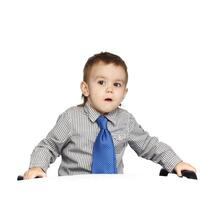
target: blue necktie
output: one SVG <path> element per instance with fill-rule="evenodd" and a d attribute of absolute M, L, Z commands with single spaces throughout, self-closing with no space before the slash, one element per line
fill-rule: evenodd
<path fill-rule="evenodd" d="M 111 134 L 107 128 L 107 118 L 103 116 L 100 116 L 97 120 L 97 122 L 100 128 L 100 131 L 97 137 L 93 147 L 92 173 L 95 174 L 113 174 L 117 173 L 116 162 L 115 150 Z"/>

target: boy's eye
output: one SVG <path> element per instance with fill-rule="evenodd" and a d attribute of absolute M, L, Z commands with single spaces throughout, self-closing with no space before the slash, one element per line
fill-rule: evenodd
<path fill-rule="evenodd" d="M 98 84 L 103 85 L 105 84 L 105 81 L 101 80 L 100 81 L 99 79 Z"/>
<path fill-rule="evenodd" d="M 121 87 L 123 85 L 120 83 L 114 83 L 114 86 L 117 87 Z"/>

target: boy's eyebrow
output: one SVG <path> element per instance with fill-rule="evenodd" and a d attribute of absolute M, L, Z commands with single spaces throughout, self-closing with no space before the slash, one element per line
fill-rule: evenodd
<path fill-rule="evenodd" d="M 96 76 L 95 79 L 96 80 L 100 78 L 105 79 L 108 77 L 102 76 Z M 119 81 L 124 83 L 125 81 L 122 79 L 117 79 L 114 81 Z"/>
<path fill-rule="evenodd" d="M 101 78 L 106 79 L 106 77 L 102 76 L 97 76 L 96 75 L 95 80 Z"/>

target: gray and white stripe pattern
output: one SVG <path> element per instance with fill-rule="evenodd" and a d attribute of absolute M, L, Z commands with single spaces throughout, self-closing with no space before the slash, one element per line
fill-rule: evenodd
<path fill-rule="evenodd" d="M 70 108 L 60 115 L 54 127 L 44 139 L 36 146 L 31 155 L 30 167 L 40 167 L 46 172 L 49 166 L 49 165 L 55 161 L 58 156 L 62 157 L 60 166 L 58 171 L 58 175 L 90 174 L 91 173 L 92 153 L 93 145 L 100 130 L 95 120 L 101 115 L 96 111 L 87 102 L 84 106 L 76 106 Z M 123 109 L 118 108 L 106 115 L 108 119 L 108 128 L 112 135 L 116 153 L 117 165 L 118 173 L 123 173 L 123 156 L 126 146 L 129 145 L 136 152 L 138 156 L 148 159 L 165 167 L 168 171 L 172 171 L 177 163 L 181 162 L 181 160 L 172 149 L 166 144 L 158 141 L 157 137 L 152 137 L 145 131 L 141 127 L 130 113 Z"/>

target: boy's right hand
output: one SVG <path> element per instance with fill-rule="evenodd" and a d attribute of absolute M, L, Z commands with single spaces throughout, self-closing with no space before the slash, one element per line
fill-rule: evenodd
<path fill-rule="evenodd" d="M 47 177 L 46 173 L 39 167 L 34 167 L 32 168 L 31 168 L 27 171 L 24 173 L 24 180 L 27 179 L 32 179 L 37 177 L 41 177 L 42 178 Z"/>

